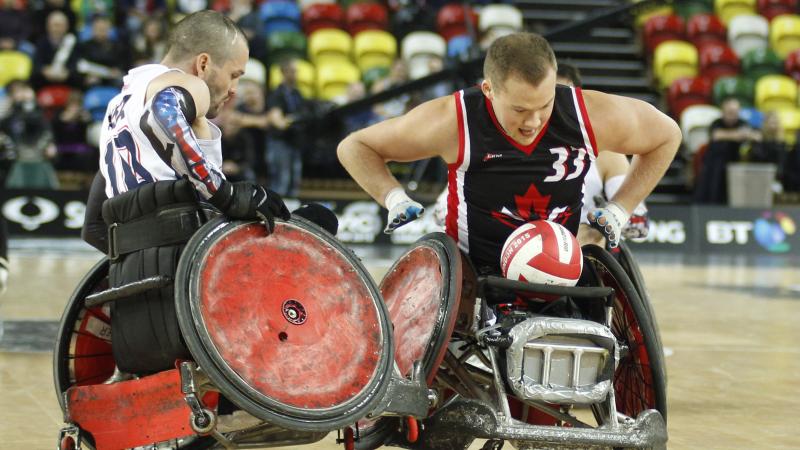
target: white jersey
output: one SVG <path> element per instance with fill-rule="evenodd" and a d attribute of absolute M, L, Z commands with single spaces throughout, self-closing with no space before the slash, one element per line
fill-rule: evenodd
<path fill-rule="evenodd" d="M 161 158 L 151 142 L 158 139 L 152 131 L 142 130 L 141 120 L 146 109 L 145 98 L 150 81 L 171 70 L 175 70 L 159 64 L 148 64 L 130 70 L 123 80 L 124 84 L 122 91 L 109 102 L 102 125 L 99 144 L 100 152 L 100 170 L 106 182 L 106 196 L 111 197 L 136 188 L 142 184 L 163 180 L 174 180 L 179 178 L 180 174 Z M 220 172 L 218 168 L 222 166 L 221 131 L 213 123 L 209 122 L 212 138 L 207 140 L 195 139 L 208 165 Z"/>
<path fill-rule="evenodd" d="M 595 201 L 595 197 L 598 196 L 605 198 L 604 191 L 604 185 L 597 168 L 597 164 L 594 160 L 590 165 L 589 171 L 587 173 L 584 180 L 583 191 L 583 205 L 581 211 L 580 223 L 587 224 L 589 223 L 587 217 L 588 212 L 598 207 Z"/>

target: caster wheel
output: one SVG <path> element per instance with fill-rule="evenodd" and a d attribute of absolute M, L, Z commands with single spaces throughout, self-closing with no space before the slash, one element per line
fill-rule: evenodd
<path fill-rule="evenodd" d="M 70 436 L 64 436 L 61 440 L 59 446 L 59 450 L 76 450 L 76 444 L 74 439 Z"/>
<path fill-rule="evenodd" d="M 345 450 L 355 450 L 355 439 L 354 432 L 352 428 L 349 427 L 344 429 L 343 438 L 342 440 L 345 448 Z"/>

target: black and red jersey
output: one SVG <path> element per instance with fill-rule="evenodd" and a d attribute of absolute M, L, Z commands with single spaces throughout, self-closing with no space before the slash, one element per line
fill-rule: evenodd
<path fill-rule="evenodd" d="M 529 221 L 547 219 L 562 224 L 576 235 L 580 218 L 584 178 L 597 153 L 595 141 L 580 89 L 557 85 L 552 115 L 529 146 L 521 145 L 506 134 L 495 117 L 491 102 L 477 86 L 454 93 L 458 118 L 459 138 L 458 160 L 449 166 L 448 195 L 446 231 L 470 257 L 479 270 L 500 273 L 500 256 L 503 244 L 515 228 Z"/>

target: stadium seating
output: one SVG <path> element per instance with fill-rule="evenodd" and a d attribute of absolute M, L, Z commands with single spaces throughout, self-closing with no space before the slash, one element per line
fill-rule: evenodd
<path fill-rule="evenodd" d="M 695 77 L 693 78 L 681 78 L 674 81 L 670 86 L 667 95 L 667 99 L 670 111 L 673 117 L 679 118 L 684 110 L 690 106 L 700 104 L 707 104 L 711 102 L 712 81 L 705 77 Z"/>
<path fill-rule="evenodd" d="M 433 32 L 421 31 L 417 31 L 408 34 L 402 41 L 401 48 L 401 54 L 403 59 L 407 62 L 411 79 L 419 78 L 430 73 L 429 62 L 431 58 L 444 58 L 446 55 L 447 45 L 443 37 Z"/>
<path fill-rule="evenodd" d="M 783 14 L 795 14 L 798 10 L 798 0 L 757 0 L 757 10 L 759 14 L 771 21 L 774 18 Z"/>
<path fill-rule="evenodd" d="M 767 48 L 765 49 L 754 49 L 747 53 L 742 60 L 742 69 L 743 75 L 749 77 L 755 81 L 765 75 L 776 74 L 784 74 L 784 64 L 780 57 L 775 52 Z"/>
<path fill-rule="evenodd" d="M 267 35 L 279 31 L 301 31 L 300 24 L 301 13 L 299 8 L 296 3 L 282 0 L 273 0 L 261 4 L 259 11 L 259 16 L 263 25 L 263 32 Z"/>
<path fill-rule="evenodd" d="M 297 1 L 299 8 L 300 6 L 301 11 L 305 11 L 308 8 L 314 5 L 319 4 L 336 4 L 336 0 L 299 0 Z"/>
<path fill-rule="evenodd" d="M 311 35 L 314 31 L 325 28 L 342 28 L 344 21 L 344 13 L 341 7 L 335 3 L 314 3 L 303 9 L 302 14 L 302 26 L 306 35 Z"/>
<path fill-rule="evenodd" d="M 347 8 L 346 15 L 346 26 L 350 34 L 354 36 L 360 32 L 366 30 L 388 30 L 388 14 L 386 9 L 383 5 L 376 3 L 354 3 Z"/>
<path fill-rule="evenodd" d="M 771 23 L 769 41 L 776 54 L 783 58 L 787 57 L 793 50 L 800 49 L 800 16 L 793 14 L 788 14 L 775 17 Z"/>
<path fill-rule="evenodd" d="M 72 91 L 71 87 L 64 85 L 48 85 L 39 89 L 37 93 L 37 102 L 45 113 L 46 117 L 51 118 L 53 113 L 57 110 L 65 106 Z"/>
<path fill-rule="evenodd" d="M 397 54 L 397 43 L 395 38 L 392 34 L 382 30 L 366 30 L 357 34 L 354 39 L 354 58 L 359 69 L 363 72 L 375 67 L 390 67 Z"/>
<path fill-rule="evenodd" d="M 450 58 L 458 58 L 463 55 L 467 55 L 470 49 L 474 43 L 473 39 L 467 35 L 462 35 L 460 36 L 456 36 L 450 39 L 450 40 L 447 44 L 447 56 Z"/>
<path fill-rule="evenodd" d="M 794 108 L 785 108 L 776 111 L 784 133 L 784 137 L 788 145 L 793 145 L 796 143 L 797 133 L 800 128 L 800 109 Z"/>
<path fill-rule="evenodd" d="M 668 5 L 663 5 L 661 6 L 655 6 L 651 8 L 646 8 L 644 9 L 636 15 L 635 22 L 636 28 L 639 29 L 643 27 L 644 25 L 650 18 L 661 15 L 669 15 L 674 13 L 672 6 Z"/>
<path fill-rule="evenodd" d="M 266 68 L 262 62 L 256 59 L 251 57 L 247 62 L 245 68 L 245 72 L 241 79 L 253 81 L 257 83 L 263 87 L 266 87 L 267 83 L 267 77 Z"/>
<path fill-rule="evenodd" d="M 715 106 L 709 105 L 694 105 L 685 109 L 682 114 L 680 119 L 680 123 L 683 134 L 686 147 L 690 154 L 697 152 L 700 147 L 709 142 L 709 128 L 712 122 L 721 117 L 721 110 Z"/>
<path fill-rule="evenodd" d="M 797 107 L 798 89 L 797 81 L 785 75 L 768 75 L 761 78 L 756 82 L 755 89 L 755 104 L 757 108 L 763 111 L 786 109 L 791 109 Z"/>
<path fill-rule="evenodd" d="M 485 6 L 481 9 L 479 17 L 478 28 L 481 34 L 492 33 L 498 36 L 522 30 L 523 26 L 523 17 L 521 12 L 516 6 L 505 4 L 490 4 Z M 459 36 L 451 36 L 448 43 L 453 39 Z"/>
<path fill-rule="evenodd" d="M 436 23 L 438 33 L 447 40 L 455 36 L 474 33 L 478 28 L 478 15 L 468 6 L 456 3 L 452 3 L 446 5 L 439 10 Z"/>
<path fill-rule="evenodd" d="M 346 31 L 339 29 L 321 29 L 310 35 L 308 39 L 308 54 L 309 58 L 315 65 L 329 61 L 350 60 L 352 51 L 353 43 L 352 37 Z"/>
<path fill-rule="evenodd" d="M 320 99 L 330 101 L 346 93 L 348 86 L 352 83 L 360 80 L 360 73 L 357 67 L 350 63 L 342 60 L 337 61 L 331 61 L 317 66 L 317 97 Z"/>
<path fill-rule="evenodd" d="M 267 43 L 269 50 L 269 62 L 279 62 L 284 59 L 289 58 L 305 58 L 307 53 L 307 38 L 303 33 L 292 31 L 276 31 L 267 36 Z"/>
<path fill-rule="evenodd" d="M 32 61 L 30 57 L 24 53 L 10 50 L 0 51 L 0 87 L 3 87 L 11 81 L 16 79 L 27 80 L 30 76 L 32 68 Z"/>
<path fill-rule="evenodd" d="M 784 63 L 784 72 L 793 78 L 798 82 L 800 82 L 800 50 L 795 50 L 788 55 Z"/>
<path fill-rule="evenodd" d="M 733 97 L 737 99 L 743 107 L 749 107 L 753 105 L 754 93 L 754 81 L 748 78 L 741 76 L 735 77 L 722 77 L 715 82 L 712 89 L 712 97 L 714 105 L 720 105 L 727 97 Z"/>
<path fill-rule="evenodd" d="M 764 114 L 756 108 L 750 107 L 744 107 L 740 109 L 740 118 L 746 122 L 752 127 L 756 129 L 760 129 L 763 122 Z"/>
<path fill-rule="evenodd" d="M 756 15 L 740 15 L 733 18 L 728 24 L 728 41 L 735 52 L 741 58 L 748 52 L 753 49 L 764 48 L 768 47 L 769 31 L 769 23 L 764 17 Z"/>
<path fill-rule="evenodd" d="M 711 79 L 712 82 L 721 77 L 726 76 L 734 76 L 738 74 L 740 69 L 740 61 L 736 54 L 728 45 L 714 42 L 709 42 L 699 47 L 699 60 L 700 74 Z"/>
<path fill-rule="evenodd" d="M 683 19 L 679 16 L 675 15 L 667 15 L 663 16 L 656 16 L 651 18 L 644 24 L 643 31 L 643 38 L 646 50 L 649 54 L 653 52 L 656 47 L 662 42 L 670 40 L 683 40 L 685 37 L 685 28 Z"/>
<path fill-rule="evenodd" d="M 297 84 L 297 88 L 305 98 L 314 98 L 316 95 L 316 71 L 313 65 L 305 60 L 300 59 L 295 61 Z M 269 78 L 269 86 L 272 91 L 282 82 L 282 75 L 278 64 L 274 64 L 270 67 Z"/>
<path fill-rule="evenodd" d="M 368 92 L 375 82 L 384 78 L 388 76 L 391 68 L 383 67 L 374 67 L 363 72 L 362 73 L 362 80 Z"/>
<path fill-rule="evenodd" d="M 88 111 L 94 121 L 102 121 L 106 111 L 106 108 L 111 99 L 120 92 L 118 88 L 103 86 L 97 86 L 88 89 L 84 95 L 84 109 Z"/>
<path fill-rule="evenodd" d="M 679 78 L 690 77 L 696 76 L 698 72 L 698 53 L 696 48 L 690 43 L 683 41 L 666 41 L 657 46 L 654 52 L 653 66 L 655 75 L 659 81 L 659 85 L 662 89 L 667 87 L 675 80 Z"/>
<path fill-rule="evenodd" d="M 714 7 L 713 0 L 684 0 L 673 2 L 676 14 L 686 19 L 699 14 L 704 14 L 713 12 Z"/>
<path fill-rule="evenodd" d="M 735 17 L 741 15 L 751 15 L 756 13 L 755 6 L 756 0 L 715 0 L 714 6 L 715 8 L 715 12 L 725 24 L 729 26 L 729 22 Z"/>
<path fill-rule="evenodd" d="M 727 31 L 725 25 L 720 21 L 718 17 L 712 14 L 698 14 L 687 20 L 686 28 L 687 39 L 698 47 L 708 42 L 717 42 L 727 44 Z"/>

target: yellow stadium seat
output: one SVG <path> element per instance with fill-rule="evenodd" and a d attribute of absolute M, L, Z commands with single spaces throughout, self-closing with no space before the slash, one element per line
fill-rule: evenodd
<path fill-rule="evenodd" d="M 800 48 L 800 16 L 793 14 L 786 14 L 775 17 L 771 23 L 770 28 L 770 45 L 777 55 L 784 59 L 793 51 Z"/>
<path fill-rule="evenodd" d="M 315 31 L 308 37 L 308 54 L 309 58 L 315 65 L 332 61 L 350 61 L 350 57 L 353 49 L 353 39 L 346 31 L 339 29 L 328 28 Z"/>
<path fill-rule="evenodd" d="M 305 98 L 314 98 L 316 91 L 315 87 L 316 71 L 313 65 L 307 61 L 303 60 L 295 60 L 296 65 L 297 85 L 298 89 Z M 275 89 L 282 81 L 282 75 L 280 71 L 279 64 L 275 63 L 270 67 L 269 82 L 270 90 Z"/>
<path fill-rule="evenodd" d="M 354 39 L 354 58 L 360 70 L 364 72 L 372 68 L 379 67 L 390 67 L 394 60 L 397 54 L 397 42 L 395 37 L 391 34 L 382 30 L 366 30 L 357 34 Z"/>
<path fill-rule="evenodd" d="M 16 51 L 0 51 L 0 87 L 3 87 L 11 81 L 16 79 L 27 80 L 30 76 L 32 68 L 32 62 L 30 57 L 24 53 Z"/>
<path fill-rule="evenodd" d="M 317 66 L 317 90 L 318 98 L 324 100 L 331 100 L 346 93 L 348 87 L 351 83 L 359 81 L 361 75 L 357 67 L 351 63 L 344 61 L 335 61 L 322 64 Z"/>
<path fill-rule="evenodd" d="M 667 87 L 675 80 L 679 78 L 690 78 L 695 77 L 698 73 L 698 52 L 694 45 L 684 41 L 669 40 L 659 44 L 654 51 L 653 66 L 654 73 L 659 82 L 659 85 L 662 89 Z"/>
<path fill-rule="evenodd" d="M 727 25 L 732 18 L 736 16 L 745 14 L 750 15 L 757 14 L 756 7 L 756 0 L 715 0 L 714 5 L 716 15 Z"/>
<path fill-rule="evenodd" d="M 784 133 L 784 137 L 788 144 L 791 146 L 795 144 L 798 130 L 800 130 L 800 109 L 794 108 L 789 109 L 781 109 L 775 112 L 777 113 Z"/>
<path fill-rule="evenodd" d="M 797 83 L 793 78 L 783 75 L 767 75 L 762 77 L 756 82 L 755 93 L 755 101 L 756 107 L 760 110 L 765 111 L 785 109 L 793 109 L 797 107 L 798 89 Z"/>
<path fill-rule="evenodd" d="M 672 6 L 658 6 L 656 7 L 649 7 L 645 9 L 636 16 L 635 21 L 637 28 L 642 28 L 647 21 L 653 17 L 664 15 L 664 16 L 668 16 L 674 13 Z"/>

